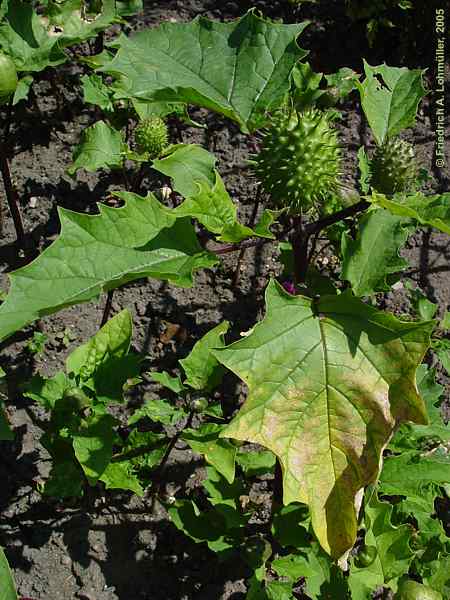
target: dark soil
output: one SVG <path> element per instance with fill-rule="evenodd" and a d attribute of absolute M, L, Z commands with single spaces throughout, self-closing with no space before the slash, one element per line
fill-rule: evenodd
<path fill-rule="evenodd" d="M 69 351 L 98 331 L 105 298 L 98 302 L 77 306 L 43 320 L 40 326 L 49 339 L 44 357 L 34 356 L 25 347 L 36 328 L 31 326 L 4 345 L 0 361 L 9 376 L 9 414 L 16 433 L 15 441 L 0 443 L 0 545 L 4 546 L 17 582 L 19 594 L 37 600 L 132 600 L 245 599 L 248 570 L 238 558 L 222 565 L 204 545 L 196 545 L 174 528 L 161 505 L 151 514 L 149 498 L 141 500 L 126 494 L 108 493 L 106 497 L 95 490 L 81 504 L 73 507 L 41 499 L 36 487 L 49 471 L 48 456 L 39 444 L 40 430 L 32 423 L 40 411 L 19 393 L 19 386 L 38 371 L 49 375 L 61 368 Z M 79 67 L 61 67 L 56 81 L 52 69 L 42 74 L 35 88 L 40 117 L 35 108 L 19 105 L 12 129 L 14 145 L 11 163 L 21 202 L 25 226 L 35 247 L 42 249 L 55 239 L 59 229 L 56 208 L 60 206 L 83 212 L 95 212 L 97 202 L 105 200 L 109 191 L 122 186 L 116 175 L 79 173 L 75 181 L 66 174 L 73 147 L 85 127 L 96 120 L 95 111 L 81 102 Z M 149 369 L 173 368 L 205 332 L 226 318 L 232 323 L 232 338 L 249 329 L 262 314 L 264 289 L 269 277 L 280 273 L 275 247 L 271 244 L 246 252 L 237 286 L 232 285 L 237 257 L 229 253 L 218 270 L 199 272 L 193 289 L 185 290 L 155 280 L 141 281 L 115 291 L 111 314 L 127 306 L 134 316 L 134 349 L 145 354 Z M 253 3 L 268 16 L 289 21 L 311 19 L 312 23 L 300 40 L 300 45 L 309 50 L 313 70 L 330 73 L 345 65 L 361 71 L 363 55 L 369 63 L 428 68 L 432 75 L 433 62 L 431 13 L 433 2 L 427 3 L 426 15 L 412 35 L 400 34 L 400 28 L 381 33 L 374 48 L 368 48 L 363 22 L 350 23 L 339 2 L 304 3 L 298 11 L 284 1 Z M 200 110 L 197 117 L 209 123 L 209 135 L 182 124 L 182 141 L 200 143 L 215 151 L 219 169 L 244 221 L 250 218 L 256 185 L 244 163 L 254 142 L 228 121 Z M 439 303 L 440 314 L 450 306 L 450 242 L 448 236 L 424 230 L 411 237 L 404 252 L 412 267 L 404 275 L 416 281 L 431 300 Z M 244 2 L 201 0 L 167 0 L 163 2 L 146 2 L 144 12 L 130 21 L 134 30 L 172 19 L 187 21 L 199 14 L 220 20 L 241 16 L 252 4 Z M 405 136 L 415 143 L 420 161 L 436 177 L 427 187 L 433 192 L 449 190 L 449 170 L 433 171 L 433 110 L 430 99 L 424 102 L 415 128 Z M 200 484 L 204 471 L 198 458 L 180 444 L 169 465 L 164 493 L 170 497 L 180 486 L 188 489 Z M 353 177 L 357 151 L 366 135 L 357 101 L 352 97 L 344 106 L 340 130 L 348 153 L 345 167 L 347 179 Z M 0 257 L 3 289 L 7 289 L 7 272 L 23 263 L 9 217 L 6 213 Z M 380 298 L 383 307 L 401 315 L 411 310 L 406 292 L 400 288 Z M 227 377 L 220 393 L 223 404 L 230 412 L 243 392 L 233 377 Z M 147 392 L 158 393 L 159 388 L 146 379 L 131 401 L 136 406 Z M 54 336 L 68 327 L 73 337 L 66 349 Z M 164 334 L 169 323 L 177 324 L 179 334 L 171 338 Z M 144 180 L 142 191 L 161 186 L 163 181 Z M 261 482 L 259 492 L 265 496 L 267 482 Z M 172 141 L 180 141 L 174 128 Z M 53 93 L 56 85 L 59 99 Z"/>

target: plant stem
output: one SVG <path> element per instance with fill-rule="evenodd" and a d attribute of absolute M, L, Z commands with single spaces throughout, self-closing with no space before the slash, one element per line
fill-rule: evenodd
<path fill-rule="evenodd" d="M 111 311 L 114 292 L 114 290 L 110 290 L 107 292 L 107 296 L 105 304 L 101 322 L 100 327 L 102 327 L 105 325 L 109 318 L 110 312 Z"/>
<path fill-rule="evenodd" d="M 210 251 L 217 254 L 224 254 L 249 248 L 257 246 L 262 245 L 269 242 L 275 241 L 271 239 L 252 238 L 243 241 L 237 244 L 226 244 L 222 246 L 215 248 L 211 248 Z"/>
<path fill-rule="evenodd" d="M 153 480 L 150 492 L 152 497 L 151 512 L 153 512 L 156 499 L 156 496 L 159 494 L 161 481 L 161 477 L 166 467 L 169 458 L 172 451 L 183 432 L 183 431 L 191 426 L 195 411 L 191 410 L 182 428 L 172 437 L 161 461 L 159 465 L 153 474 Z"/>
<path fill-rule="evenodd" d="M 326 217 L 320 219 L 304 226 L 303 230 L 308 239 L 313 235 L 315 235 L 327 227 L 344 219 L 355 215 L 367 209 L 371 204 L 365 201 L 360 202 Z M 214 248 L 210 248 L 210 251 L 216 254 L 224 254 L 266 244 L 275 241 L 271 239 L 257 238 L 251 238 L 236 244 L 227 244 Z"/>
<path fill-rule="evenodd" d="M 3 138 L 0 144 L 0 168 L 2 175 L 7 202 L 12 216 L 17 238 L 17 242 L 24 252 L 26 252 L 26 241 L 24 228 L 19 206 L 17 192 L 12 182 L 8 158 L 7 157 L 7 139 L 9 134 L 11 117 L 12 105 L 9 101 L 7 111 L 7 115 L 3 134 Z"/>
<path fill-rule="evenodd" d="M 370 205 L 370 203 L 362 199 L 360 202 L 322 218 L 305 226 L 305 232 L 308 236 L 308 237 L 319 232 L 324 229 L 346 218 L 353 216 L 367 209 Z"/>
<path fill-rule="evenodd" d="M 112 456 L 111 461 L 113 463 L 122 462 L 145 455 L 154 450 L 164 445 L 165 440 L 160 440 L 160 441 L 148 446 L 143 446 L 136 448 L 124 453 L 119 453 Z"/>
<path fill-rule="evenodd" d="M 308 256 L 308 248 L 309 236 L 306 231 L 306 229 L 303 225 L 301 216 L 296 216 L 294 219 L 294 230 L 292 238 L 292 242 L 294 263 L 294 276 L 295 284 L 299 285 L 305 283 L 309 263 Z"/>
<path fill-rule="evenodd" d="M 104 32 L 99 32 L 95 40 L 93 50 L 94 55 L 99 54 L 103 51 L 104 47 Z"/>

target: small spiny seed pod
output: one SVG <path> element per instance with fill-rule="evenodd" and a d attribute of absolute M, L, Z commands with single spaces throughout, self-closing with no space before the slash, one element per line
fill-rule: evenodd
<path fill-rule="evenodd" d="M 331 126 L 327 113 L 314 108 L 302 112 L 294 111 L 281 114 L 265 134 L 259 154 L 253 157 L 252 165 L 265 190 L 270 194 L 274 203 L 281 207 L 288 207 L 291 214 L 296 214 L 322 204 L 326 199 L 340 185 L 340 150 L 337 131 Z"/>
<path fill-rule="evenodd" d="M 10 57 L 0 52 L 0 104 L 4 104 L 14 93 L 18 84 L 17 70 L 13 61 Z"/>
<path fill-rule="evenodd" d="M 143 153 L 148 152 L 150 160 L 156 158 L 168 147 L 168 131 L 166 123 L 159 117 L 149 117 L 139 123 L 134 132 L 134 138 L 138 152 Z"/>
<path fill-rule="evenodd" d="M 192 404 L 192 408 L 196 413 L 200 413 L 204 411 L 208 408 L 208 401 L 205 397 L 201 397 L 193 400 Z"/>
<path fill-rule="evenodd" d="M 387 140 L 384 144 L 378 147 L 373 154 L 370 164 L 372 174 L 371 179 L 371 185 L 378 192 L 389 195 L 400 192 L 404 192 L 413 191 L 415 186 L 418 173 L 418 170 L 413 147 L 409 142 L 396 138 L 392 138 Z"/>

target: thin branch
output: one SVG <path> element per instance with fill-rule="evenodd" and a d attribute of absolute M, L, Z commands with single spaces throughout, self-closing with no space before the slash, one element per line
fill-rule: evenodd
<path fill-rule="evenodd" d="M 307 273 L 309 264 L 308 255 L 308 247 L 309 239 L 311 234 L 308 234 L 302 222 L 302 216 L 300 215 L 294 217 L 294 230 L 292 238 L 292 242 L 294 265 L 294 280 L 297 285 L 305 283 Z"/>
<path fill-rule="evenodd" d="M 10 128 L 12 105 L 10 100 L 8 105 L 3 137 L 0 144 L 0 170 L 2 175 L 7 202 L 11 213 L 15 229 L 18 244 L 26 254 L 26 240 L 24 228 L 18 200 L 18 194 L 12 181 L 8 158 L 7 138 L 9 134 Z"/>
<path fill-rule="evenodd" d="M 237 244 L 228 244 L 214 248 L 206 248 L 210 251 L 216 254 L 224 254 L 237 251 L 241 251 L 240 250 L 262 245 L 275 240 L 267 238 L 252 238 L 243 241 Z"/>
<path fill-rule="evenodd" d="M 107 296 L 105 304 L 101 322 L 100 327 L 103 327 L 106 323 L 108 321 L 112 306 L 113 297 L 114 293 L 114 290 L 110 290 L 107 292 Z"/>
<path fill-rule="evenodd" d="M 310 236 L 346 218 L 353 216 L 367 209 L 370 205 L 370 203 L 362 199 L 361 201 L 351 206 L 336 212 L 320 219 L 305 226 L 305 233 Z"/>
<path fill-rule="evenodd" d="M 123 453 L 119 453 L 112 456 L 111 461 L 113 463 L 122 462 L 145 455 L 154 450 L 161 447 L 166 443 L 166 438 L 150 445 L 138 447 L 127 452 Z"/>
<path fill-rule="evenodd" d="M 157 495 L 159 494 L 162 474 L 164 473 L 168 460 L 172 451 L 185 429 L 189 428 L 191 426 L 195 411 L 191 410 L 183 426 L 172 438 L 159 465 L 153 474 L 153 480 L 150 492 L 152 497 L 151 512 L 153 512 Z"/>

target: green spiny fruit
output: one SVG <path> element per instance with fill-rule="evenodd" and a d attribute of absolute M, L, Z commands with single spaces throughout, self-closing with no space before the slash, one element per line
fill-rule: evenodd
<path fill-rule="evenodd" d="M 405 192 L 412 191 L 416 183 L 418 172 L 413 146 L 409 143 L 403 140 L 396 138 L 392 138 L 387 140 L 384 144 L 378 147 L 375 151 L 370 162 L 371 172 L 371 184 L 374 189 L 381 193 L 390 195 L 399 192 Z"/>
<path fill-rule="evenodd" d="M 134 132 L 134 137 L 138 152 L 143 153 L 148 152 L 150 160 L 156 158 L 168 147 L 168 131 L 166 123 L 159 117 L 149 117 L 139 123 Z"/>
<path fill-rule="evenodd" d="M 331 126 L 327 113 L 314 108 L 302 112 L 294 111 L 281 114 L 265 134 L 259 154 L 253 157 L 252 165 L 265 190 L 270 194 L 275 204 L 282 207 L 288 207 L 291 214 L 298 214 L 302 211 L 324 203 L 325 199 L 339 187 L 340 167 L 340 150 L 337 131 Z"/>

